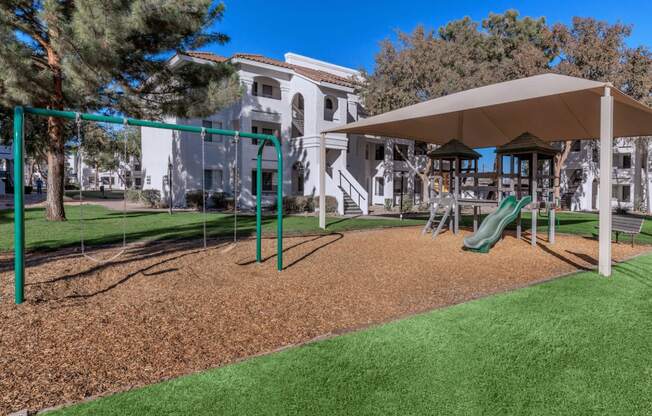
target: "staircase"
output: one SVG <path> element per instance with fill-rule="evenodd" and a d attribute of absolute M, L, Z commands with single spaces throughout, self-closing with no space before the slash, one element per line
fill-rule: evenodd
<path fill-rule="evenodd" d="M 342 189 L 344 198 L 344 214 L 347 215 L 362 215 L 363 213 L 359 206 L 357 204 L 346 192 L 345 190 L 340 187 L 340 189 Z"/>

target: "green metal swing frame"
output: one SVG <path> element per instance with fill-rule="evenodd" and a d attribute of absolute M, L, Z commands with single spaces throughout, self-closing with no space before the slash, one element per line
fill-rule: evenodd
<path fill-rule="evenodd" d="M 25 267 L 24 164 L 24 124 L 25 114 L 31 114 L 44 117 L 57 117 L 65 119 L 76 120 L 78 116 L 82 120 L 97 122 L 163 129 L 194 133 L 200 133 L 204 131 L 208 134 L 246 138 L 258 141 L 256 183 L 256 262 L 260 263 L 262 259 L 262 160 L 264 145 L 268 141 L 274 144 L 277 157 L 277 268 L 280 272 L 283 268 L 283 166 L 282 147 L 279 139 L 272 135 L 257 134 L 236 131 L 166 123 L 129 118 L 37 108 L 19 106 L 14 108 L 14 133 L 13 137 L 14 177 L 14 244 L 15 294 L 15 303 L 20 305 L 24 300 Z"/>

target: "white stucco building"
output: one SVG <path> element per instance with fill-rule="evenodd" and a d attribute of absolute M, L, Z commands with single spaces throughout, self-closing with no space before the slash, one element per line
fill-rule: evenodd
<path fill-rule="evenodd" d="M 650 144 L 642 141 L 616 139 L 613 149 L 612 206 L 617 209 L 650 211 L 652 204 L 652 196 L 649 191 L 652 184 L 652 167 L 650 163 Z M 574 211 L 588 211 L 597 210 L 599 175 L 599 150 L 595 141 L 575 141 L 567 160 L 561 178 L 563 204 Z"/>
<path fill-rule="evenodd" d="M 133 158 L 127 167 L 127 172 L 125 180 L 121 177 L 121 173 L 117 170 L 108 171 L 100 169 L 96 169 L 83 161 L 80 166 L 79 155 L 75 152 L 71 152 L 67 155 L 66 164 L 66 176 L 67 183 L 80 185 L 83 190 L 98 190 L 100 186 L 104 186 L 106 190 L 142 189 L 143 185 L 143 174 L 141 164 L 137 159 Z"/>
<path fill-rule="evenodd" d="M 360 101 L 354 90 L 354 79 L 360 76 L 359 71 L 288 52 L 283 61 L 252 54 L 237 54 L 229 58 L 202 52 L 189 52 L 172 58 L 169 65 L 180 72 L 188 64 L 210 64 L 227 61 L 235 66 L 244 89 L 242 98 L 228 108 L 203 119 L 168 119 L 166 122 L 274 135 L 281 139 L 284 161 L 283 178 L 277 178 L 275 148 L 263 149 L 263 201 L 273 203 L 277 186 L 282 186 L 284 195 L 318 196 L 318 176 L 320 131 L 356 120 L 363 115 Z M 203 177 L 208 191 L 234 195 L 234 168 L 239 170 L 239 207 L 253 209 L 255 202 L 255 182 L 257 145 L 249 139 L 242 139 L 236 144 L 232 137 L 207 137 L 205 143 L 205 161 L 203 173 L 201 163 L 201 137 L 197 134 L 142 128 L 142 165 L 145 189 L 160 189 L 165 200 L 170 196 L 170 173 L 173 206 L 185 206 L 185 192 L 201 189 Z M 327 134 L 326 139 L 326 194 L 337 198 L 339 213 L 367 213 L 371 204 L 384 204 L 386 199 L 393 200 L 402 180 L 405 194 L 415 186 L 415 176 L 408 173 L 404 162 L 394 161 L 396 153 L 391 142 L 367 137 Z M 415 157 L 415 147 L 412 141 L 398 140 L 404 154 Z M 423 163 L 423 158 L 417 155 L 416 163 Z"/>

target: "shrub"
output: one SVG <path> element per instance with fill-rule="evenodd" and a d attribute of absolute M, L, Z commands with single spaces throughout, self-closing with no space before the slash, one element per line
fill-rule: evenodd
<path fill-rule="evenodd" d="M 308 196 L 289 196 L 283 198 L 284 212 L 289 213 L 297 213 L 310 212 L 314 211 L 314 205 L 313 198 Z"/>
<path fill-rule="evenodd" d="M 140 201 L 145 205 L 152 208 L 160 206 L 161 200 L 161 194 L 160 190 L 150 189 L 140 191 Z"/>
<path fill-rule="evenodd" d="M 140 202 L 141 200 L 141 191 L 138 190 L 128 189 L 125 194 L 125 198 L 130 202 Z"/>
<path fill-rule="evenodd" d="M 325 200 L 326 198 L 326 213 L 337 213 L 338 203 L 337 204 L 337 199 L 333 196 L 326 195 Z M 312 199 L 312 208 L 313 212 L 318 206 L 319 208 L 319 197 L 317 196 Z"/>
<path fill-rule="evenodd" d="M 387 197 L 384 201 L 384 209 L 387 211 L 392 211 L 393 207 L 393 203 L 392 199 L 388 198 Z"/>
<path fill-rule="evenodd" d="M 214 192 L 214 193 L 210 195 L 210 198 L 212 206 L 218 209 L 223 209 L 227 208 L 227 198 L 225 193 L 223 192 Z"/>
<path fill-rule="evenodd" d="M 408 212 L 412 211 L 414 205 L 412 199 L 408 196 L 404 195 L 404 197 L 402 203 L 402 212 Z"/>
<path fill-rule="evenodd" d="M 188 191 L 185 195 L 186 206 L 190 208 L 196 209 L 200 209 L 203 207 L 204 197 L 204 193 L 200 190 L 191 190 L 193 191 Z"/>

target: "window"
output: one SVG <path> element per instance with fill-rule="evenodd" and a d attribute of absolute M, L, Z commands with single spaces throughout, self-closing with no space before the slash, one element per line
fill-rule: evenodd
<path fill-rule="evenodd" d="M 252 95 L 254 96 L 258 96 L 258 84 L 255 80 L 252 85 Z"/>
<path fill-rule="evenodd" d="M 630 200 L 630 185 L 623 185 L 622 188 L 622 201 L 625 202 L 629 202 Z"/>
<path fill-rule="evenodd" d="M 269 85 L 263 84 L 262 89 L 262 93 L 263 97 L 272 98 L 273 98 L 273 86 Z"/>
<path fill-rule="evenodd" d="M 380 161 L 384 160 L 384 145 L 378 144 L 377 144 L 375 146 L 375 159 L 376 161 Z"/>
<path fill-rule="evenodd" d="M 146 177 L 146 183 L 147 185 L 151 185 L 151 177 L 152 176 L 148 175 Z"/>
<path fill-rule="evenodd" d="M 222 191 L 222 183 L 223 179 L 221 170 L 211 169 L 204 169 L 204 185 L 206 190 L 211 191 Z"/>
<path fill-rule="evenodd" d="M 380 177 L 376 177 L 375 180 L 375 195 L 378 196 L 384 196 L 384 178 Z"/>
<path fill-rule="evenodd" d="M 213 128 L 213 122 L 210 120 L 202 120 L 202 127 L 205 128 L 209 129 Z M 213 135 L 209 133 L 206 133 L 205 138 L 205 142 L 212 142 L 213 140 Z"/>
<path fill-rule="evenodd" d="M 415 142 L 414 149 L 415 156 L 416 155 L 426 155 L 428 150 L 427 143 L 421 142 Z"/>
<path fill-rule="evenodd" d="M 276 171 L 272 170 L 262 170 L 262 189 L 263 193 L 269 193 L 276 192 L 277 188 L 277 178 Z M 252 179 L 252 195 L 256 195 L 257 189 L 257 171 L 253 169 L 251 175 Z"/>
<path fill-rule="evenodd" d="M 257 134 L 272 135 L 278 138 L 279 138 L 278 129 L 264 127 L 260 127 L 255 125 L 252 125 L 252 133 Z M 264 146 L 274 146 L 274 144 L 270 141 L 266 141 Z M 257 146 L 258 144 L 258 139 L 252 139 L 251 143 Z"/>
<path fill-rule="evenodd" d="M 571 146 L 571 151 L 574 152 L 580 152 L 581 150 L 581 141 L 579 140 L 574 140 Z"/>
<path fill-rule="evenodd" d="M 366 143 L 365 146 L 365 160 L 369 160 L 370 148 L 369 150 L 370 144 Z"/>
<path fill-rule="evenodd" d="M 624 154 L 622 160 L 622 168 L 625 169 L 630 169 L 631 167 L 631 155 L 629 154 Z"/>
<path fill-rule="evenodd" d="M 393 157 L 395 161 L 405 161 L 405 158 L 408 157 L 409 146 L 407 145 L 395 145 L 394 148 Z"/>
<path fill-rule="evenodd" d="M 142 186 L 142 179 L 140 178 L 134 178 L 134 183 L 136 187 L 138 187 Z"/>
<path fill-rule="evenodd" d="M 337 103 L 335 98 L 331 97 L 325 97 L 324 100 L 324 120 L 329 121 L 334 121 L 335 115 L 337 108 Z"/>

